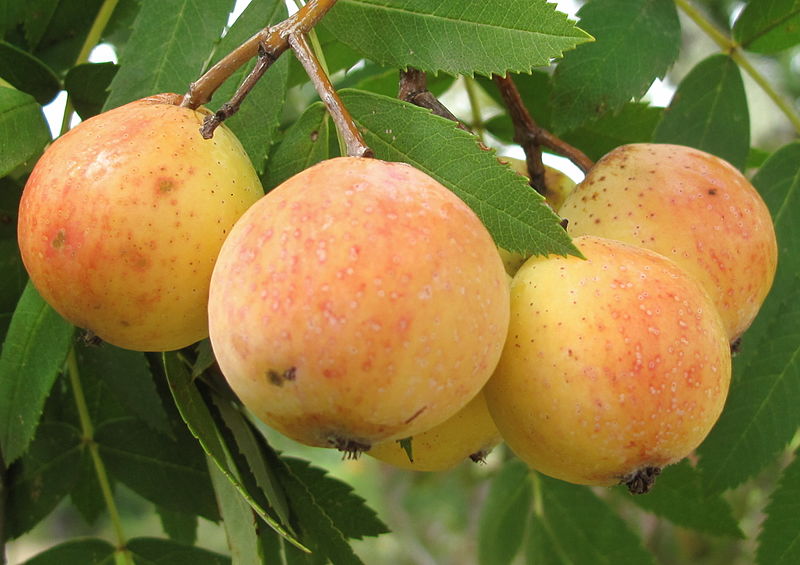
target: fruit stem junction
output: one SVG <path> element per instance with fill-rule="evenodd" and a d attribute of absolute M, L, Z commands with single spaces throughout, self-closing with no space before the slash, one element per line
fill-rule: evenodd
<path fill-rule="evenodd" d="M 470 133 L 470 129 L 466 126 L 445 106 L 428 90 L 426 72 L 410 67 L 408 69 L 400 72 L 400 77 L 398 94 L 398 98 L 415 105 L 421 107 L 431 110 L 434 114 L 452 121 L 456 122 L 459 128 Z"/>
<path fill-rule="evenodd" d="M 650 466 L 641 468 L 631 473 L 622 479 L 620 483 L 626 485 L 631 494 L 645 494 L 649 492 L 654 485 L 657 477 L 661 472 L 661 467 Z"/>

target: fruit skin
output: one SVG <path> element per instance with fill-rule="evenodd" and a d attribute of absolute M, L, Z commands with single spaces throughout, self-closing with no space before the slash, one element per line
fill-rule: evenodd
<path fill-rule="evenodd" d="M 735 340 L 749 327 L 772 285 L 777 263 L 777 244 L 770 213 L 757 191 L 739 171 L 722 159 L 693 148 L 663 144 L 633 144 L 616 148 L 596 163 L 582 183 L 567 198 L 558 213 L 568 220 L 568 231 L 572 236 L 597 235 L 648 248 L 670 258 L 701 282 L 709 292 L 721 314 L 731 341 Z"/>
<path fill-rule="evenodd" d="M 342 157 L 324 161 L 291 178 L 265 196 L 238 221 L 222 249 L 212 277 L 209 312 L 211 342 L 220 367 L 244 405 L 265 422 L 298 442 L 358 452 L 377 442 L 408 437 L 435 426 L 460 410 L 484 386 L 495 366 L 507 331 L 509 295 L 507 277 L 493 240 L 471 209 L 437 181 L 408 165 L 363 158 Z"/>
<path fill-rule="evenodd" d="M 544 165 L 546 190 L 544 195 L 547 202 L 557 213 L 566 198 L 576 188 L 576 183 L 567 175 L 563 172 L 548 165 Z M 516 172 L 528 178 L 527 161 L 511 157 L 500 157 L 501 162 L 506 163 Z"/>
<path fill-rule="evenodd" d="M 67 320 L 112 344 L 132 350 L 154 351 L 179 349 L 208 336 L 206 308 L 211 273 L 219 248 L 236 219 L 263 195 L 261 184 L 238 139 L 225 127 L 217 128 L 213 140 L 204 140 L 198 131 L 208 110 L 180 108 L 181 95 L 163 94 L 135 101 L 86 120 L 55 141 L 37 163 L 25 187 L 19 209 L 18 237 L 23 260 L 33 283 L 45 300 Z"/>
<path fill-rule="evenodd" d="M 522 460 L 543 473 L 575 484 L 610 485 L 631 480 L 640 474 L 681 460 L 702 442 L 721 413 L 729 387 L 731 367 L 730 349 L 721 320 L 705 290 L 674 263 L 653 252 L 602 238 L 583 236 L 572 240 L 587 260 L 571 256 L 531 257 L 512 280 L 511 317 L 508 339 L 494 375 L 484 389 L 488 407 L 506 443 Z"/>
<path fill-rule="evenodd" d="M 413 462 L 398 441 L 385 442 L 371 446 L 368 455 L 397 467 L 410 470 L 437 472 L 449 470 L 468 459 L 481 460 L 495 446 L 501 441 L 500 434 L 489 413 L 483 391 L 452 417 L 431 429 L 411 437 Z"/>

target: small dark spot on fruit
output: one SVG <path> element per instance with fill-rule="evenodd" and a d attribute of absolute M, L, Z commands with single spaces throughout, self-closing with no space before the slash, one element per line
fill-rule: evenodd
<path fill-rule="evenodd" d="M 713 196 L 717 194 L 717 189 L 713 188 L 707 191 L 708 194 Z"/>
<path fill-rule="evenodd" d="M 282 372 L 272 369 L 267 371 L 266 375 L 271 384 L 272 384 L 281 388 L 286 381 L 294 381 L 296 378 L 296 367 L 290 367 L 290 368 Z"/>
<path fill-rule="evenodd" d="M 59 230 L 56 236 L 52 242 L 52 246 L 57 249 L 62 248 L 66 240 L 65 231 L 63 230 Z"/>
<path fill-rule="evenodd" d="M 426 410 L 427 406 L 424 406 L 418 410 L 410 417 L 403 423 L 407 424 L 410 423 Z"/>

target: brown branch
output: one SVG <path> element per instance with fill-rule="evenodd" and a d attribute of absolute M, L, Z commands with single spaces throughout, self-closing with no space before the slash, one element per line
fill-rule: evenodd
<path fill-rule="evenodd" d="M 410 67 L 406 70 L 400 72 L 400 76 L 398 98 L 418 106 L 426 108 L 430 110 L 437 115 L 453 121 L 457 123 L 459 128 L 469 132 L 470 130 L 437 99 L 427 88 L 427 80 L 425 72 Z"/>
<path fill-rule="evenodd" d="M 493 79 L 498 88 L 511 116 L 515 131 L 514 140 L 522 146 L 525 152 L 532 185 L 536 188 L 544 187 L 544 167 L 541 163 L 541 147 L 544 146 L 569 159 L 585 173 L 594 165 L 593 161 L 578 149 L 568 144 L 548 131 L 540 127 L 531 116 L 524 104 L 513 80 L 510 76 L 501 77 L 493 74 Z"/>
<path fill-rule="evenodd" d="M 276 59 L 289 48 L 288 38 L 290 34 L 304 34 L 311 30 L 338 0 L 309 0 L 298 12 L 275 26 L 265 28 L 251 37 L 209 69 L 204 75 L 190 85 L 181 105 L 194 109 L 210 101 L 214 93 L 235 71 L 259 53 L 262 48 Z"/>
<path fill-rule="evenodd" d="M 304 34 L 300 33 L 291 33 L 288 37 L 288 41 L 298 60 L 304 68 L 332 118 L 336 127 L 344 140 L 348 156 L 357 157 L 373 157 L 373 152 L 367 145 L 352 118 L 319 62 L 315 54 L 309 45 Z"/>

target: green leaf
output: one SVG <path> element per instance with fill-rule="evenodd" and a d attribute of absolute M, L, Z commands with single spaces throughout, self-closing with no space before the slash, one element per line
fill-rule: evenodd
<path fill-rule="evenodd" d="M 750 0 L 737 18 L 733 28 L 733 38 L 748 51 L 766 54 L 775 53 L 800 43 L 800 0 Z"/>
<path fill-rule="evenodd" d="M 18 89 L 32 95 L 38 103 L 45 105 L 54 99 L 61 89 L 60 81 L 54 72 L 43 62 L 29 53 L 5 41 L 0 40 L 0 76 Z"/>
<path fill-rule="evenodd" d="M 593 35 L 597 41 L 580 46 L 566 56 L 555 70 L 552 100 L 554 129 L 560 132 L 567 131 L 609 112 L 615 112 L 632 98 L 639 100 L 646 92 L 656 77 L 663 77 L 677 58 L 681 41 L 680 25 L 673 0 L 590 0 L 578 12 L 581 27 Z"/>
<path fill-rule="evenodd" d="M 183 544 L 172 540 L 140 537 L 129 540 L 126 547 L 132 555 L 136 565 L 230 565 L 231 561 L 229 557 L 197 547 Z"/>
<path fill-rule="evenodd" d="M 8 465 L 24 453 L 34 436 L 48 394 L 65 360 L 71 344 L 74 328 L 46 304 L 30 282 L 23 293 L 12 319 L 0 356 L 0 449 Z"/>
<path fill-rule="evenodd" d="M 9 177 L 0 178 L 0 274 L 0 333 L 0 344 L 4 339 L 13 313 L 27 282 L 27 273 L 22 262 L 17 242 L 17 220 L 19 201 L 22 189 L 21 185 Z"/>
<path fill-rule="evenodd" d="M 758 540 L 757 561 L 760 565 L 790 565 L 800 562 L 800 523 L 797 519 L 800 496 L 800 458 L 795 452 L 795 460 L 785 469 L 765 511 L 766 519 L 763 524 Z"/>
<path fill-rule="evenodd" d="M 698 63 L 681 82 L 655 131 L 653 141 L 659 143 L 670 143 L 694 147 L 724 158 L 739 169 L 744 169 L 750 147 L 750 122 L 744 86 L 738 65 L 726 55 L 717 54 Z"/>
<path fill-rule="evenodd" d="M 268 153 L 278 127 L 283 107 L 288 76 L 288 57 L 282 57 L 276 61 L 248 95 L 238 112 L 231 118 L 225 122 L 233 131 L 241 142 L 259 174 L 263 172 L 265 159 Z M 220 42 L 216 52 L 222 57 L 265 26 L 284 20 L 288 15 L 284 0 L 253 0 L 239 17 L 226 35 Z M 232 97 L 236 89 L 255 64 L 254 60 L 234 73 L 215 94 L 215 100 L 220 104 Z"/>
<path fill-rule="evenodd" d="M 160 518 L 163 530 L 172 540 L 190 545 L 193 545 L 197 539 L 198 515 L 174 511 L 157 505 L 156 510 Z"/>
<path fill-rule="evenodd" d="M 0 0 L 0 38 L 20 24 L 24 21 L 24 15 L 26 4 L 17 0 Z"/>
<path fill-rule="evenodd" d="M 308 461 L 284 456 L 284 460 L 295 477 L 304 483 L 316 502 L 331 519 L 338 530 L 348 539 L 362 539 L 366 537 L 374 537 L 389 531 L 387 527 L 377 516 L 374 510 L 368 507 L 364 499 L 354 493 L 353 487 L 332 477 L 325 470 L 312 466 Z"/>
<path fill-rule="evenodd" d="M 462 2 L 431 2 L 427 0 L 340 0 L 325 18 L 325 25 L 337 38 L 379 65 L 398 68 L 414 67 L 434 73 L 442 71 L 452 75 L 503 74 L 507 72 L 530 72 L 533 67 L 548 65 L 552 59 L 591 38 L 551 4 L 541 0 L 495 0 L 489 9 L 483 0 L 469 0 Z"/>
<path fill-rule="evenodd" d="M 95 524 L 100 517 L 107 509 L 100 484 L 97 477 L 97 473 L 91 455 L 87 449 L 82 451 L 80 476 L 70 493 L 70 499 L 75 508 L 81 515 L 88 524 Z M 110 476 L 108 480 L 113 480 Z"/>
<path fill-rule="evenodd" d="M 228 544 L 234 563 L 241 563 L 254 564 L 262 563 L 261 545 L 257 528 L 258 518 L 251 507 L 240 495 L 236 489 L 213 461 L 209 461 L 209 470 L 219 507 Z"/>
<path fill-rule="evenodd" d="M 29 95 L 14 89 L 0 86 L 0 145 L 3 149 L 0 153 L 0 177 L 4 176 L 21 164 L 38 155 L 51 138 L 50 131 L 40 105 Z"/>
<path fill-rule="evenodd" d="M 55 422 L 43 422 L 39 427 L 36 438 L 31 445 L 29 451 L 15 464 L 11 467 L 8 476 L 6 510 L 6 535 L 10 538 L 16 538 L 30 530 L 53 510 L 62 499 L 70 492 L 80 476 L 82 453 L 84 447 L 79 430 L 69 425 Z"/>
<path fill-rule="evenodd" d="M 698 531 L 716 535 L 743 538 L 744 536 L 732 514 L 732 510 L 728 502 L 718 494 L 704 492 L 700 474 L 685 460 L 677 464 L 665 468 L 654 489 L 645 496 L 624 496 L 646 510 L 669 520 L 677 525 Z"/>
<path fill-rule="evenodd" d="M 451 190 L 471 207 L 494 237 L 497 244 L 511 251 L 536 254 L 577 254 L 559 219 L 522 177 L 498 162 L 494 152 L 478 146 L 473 136 L 457 128 L 454 122 L 433 115 L 430 111 L 386 97 L 355 90 L 344 90 L 339 93 L 357 123 L 364 131 L 366 141 L 377 157 L 385 160 L 406 162 L 428 174 Z"/>
<path fill-rule="evenodd" d="M 725 409 L 711 433 L 698 450 L 701 457 L 699 463 L 706 489 L 716 492 L 735 487 L 757 473 L 775 457 L 793 437 L 800 424 L 800 360 L 800 256 L 796 253 L 800 242 L 800 227 L 796 220 L 800 206 L 800 143 L 794 142 L 775 152 L 751 180 L 771 210 L 777 236 L 779 253 L 777 273 L 770 293 L 752 325 L 742 338 L 741 352 L 734 358 L 733 378 Z"/>
<path fill-rule="evenodd" d="M 198 389 L 189 371 L 175 353 L 164 353 L 162 358 L 167 379 L 177 407 L 192 434 L 197 438 L 205 451 L 257 514 L 277 532 L 291 543 L 305 550 L 308 550 L 267 513 L 248 491 L 241 481 L 235 468 L 231 467 L 232 456 L 202 394 Z"/>
<path fill-rule="evenodd" d="M 192 367 L 191 375 L 193 379 L 198 377 L 216 362 L 209 338 L 206 338 L 198 342 L 196 348 L 197 356 Z"/>
<path fill-rule="evenodd" d="M 233 0 L 163 0 L 159 2 L 144 2 L 135 21 L 131 36 L 120 56 L 120 69 L 111 83 L 111 90 L 104 108 L 109 109 L 153 94 L 165 92 L 185 92 L 191 82 L 197 78 L 211 50 L 211 46 L 220 36 L 233 4 Z"/>
<path fill-rule="evenodd" d="M 105 63 L 88 63 L 76 66 L 70 69 L 64 80 L 64 87 L 68 93 L 75 110 L 81 118 L 85 120 L 101 112 L 108 96 L 108 89 L 120 66 L 106 61 Z"/>
<path fill-rule="evenodd" d="M 95 439 L 101 456 L 107 468 L 114 477 L 148 500 L 171 510 L 198 514 L 213 521 L 219 518 L 204 457 L 193 439 L 187 435 L 175 441 L 153 432 L 132 417 L 106 423 L 96 428 Z"/>
<path fill-rule="evenodd" d="M 26 561 L 22 565 L 113 565 L 115 561 L 115 547 L 102 539 L 72 539 L 50 548 Z"/>
<path fill-rule="evenodd" d="M 492 479 L 484 508 L 481 512 L 478 534 L 478 564 L 483 565 L 501 565 L 511 563 L 521 547 L 528 523 L 532 498 L 532 487 L 529 475 L 530 471 L 526 465 L 518 460 L 514 459 L 506 462 L 498 474 Z"/>
<path fill-rule="evenodd" d="M 109 344 L 104 344 L 99 347 L 85 347 L 77 348 L 79 364 L 82 376 L 104 384 L 120 404 L 125 407 L 128 413 L 135 416 L 154 430 L 166 435 L 172 435 L 172 429 L 149 368 L 147 360 L 143 353 L 118 348 Z M 94 418 L 95 425 L 102 422 Z"/>
<path fill-rule="evenodd" d="M 320 101 L 308 107 L 304 113 L 287 129 L 283 139 L 270 157 L 265 176 L 265 189 L 268 190 L 277 186 L 292 176 L 314 164 L 330 157 L 328 149 L 330 123 L 326 108 Z"/>
<path fill-rule="evenodd" d="M 652 555 L 645 550 L 638 536 L 608 504 L 586 487 L 572 485 L 540 475 L 536 475 L 536 495 L 540 497 L 541 511 L 536 513 L 532 522 L 533 535 L 545 539 L 554 552 L 549 563 L 563 563 L 573 565 L 621 565 L 654 564 Z"/>

